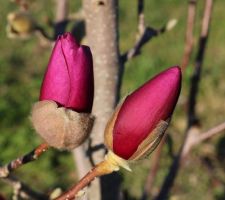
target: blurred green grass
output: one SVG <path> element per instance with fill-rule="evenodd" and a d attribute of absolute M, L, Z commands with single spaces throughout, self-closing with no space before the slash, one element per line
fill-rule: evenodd
<path fill-rule="evenodd" d="M 43 74 L 48 62 L 50 49 L 41 48 L 36 37 L 32 37 L 26 41 L 7 39 L 5 31 L 7 13 L 15 10 L 16 6 L 8 1 L 1 2 L 0 14 L 0 47 L 1 51 L 0 58 L 0 145 L 1 152 L 0 157 L 0 164 L 6 163 L 17 156 L 29 151 L 41 142 L 30 125 L 29 116 L 32 104 L 38 99 L 39 90 Z M 146 24 L 159 28 L 166 23 L 169 19 L 176 18 L 179 22 L 173 30 L 151 40 L 142 50 L 141 54 L 126 64 L 122 90 L 123 96 L 132 91 L 155 74 L 170 66 L 181 64 L 184 46 L 184 36 L 186 28 L 187 2 L 176 0 L 153 0 L 145 2 L 145 14 Z M 225 1 L 215 1 L 209 39 L 206 52 L 198 100 L 197 109 L 204 130 L 224 120 L 225 116 L 225 77 L 225 46 L 225 18 L 224 11 Z M 225 199 L 225 170 L 224 163 L 218 157 L 220 138 L 216 137 L 197 148 L 192 153 L 188 162 L 181 170 L 175 185 L 171 193 L 170 199 L 200 199 Z M 23 167 L 16 172 L 19 177 L 23 177 L 23 180 L 39 190 L 48 192 L 57 187 L 67 188 L 76 178 L 72 156 L 68 153 L 51 150 L 38 161 Z M 186 120 L 186 115 L 185 111 L 190 82 L 190 77 L 192 73 L 198 42 L 203 6 L 202 0 L 197 6 L 197 20 L 195 26 L 195 48 L 189 66 L 183 77 L 183 87 L 180 99 L 169 130 L 174 140 L 174 150 L 178 149 L 182 141 Z M 136 1 L 120 1 L 119 14 L 120 40 L 121 51 L 124 52 L 133 46 L 137 27 Z M 137 199 L 143 191 L 143 185 L 151 163 L 151 158 L 138 165 L 134 165 L 132 173 L 122 171 L 124 182 L 123 187 L 130 192 L 132 197 Z M 33 3 L 31 8 L 34 16 L 49 32 L 51 31 L 45 22 L 46 16 L 54 20 L 54 2 L 41 0 Z M 164 146 L 160 169 L 153 190 L 157 192 L 171 162 L 166 145 Z M 214 166 L 213 177 L 201 161 L 205 158 L 210 159 Z M 0 181 L 0 192 L 7 195 L 11 195 L 12 189 Z M 70 11 L 74 12 L 79 9 L 80 1 L 71 1 Z M 219 177 L 223 183 L 214 183 L 214 177 Z"/>

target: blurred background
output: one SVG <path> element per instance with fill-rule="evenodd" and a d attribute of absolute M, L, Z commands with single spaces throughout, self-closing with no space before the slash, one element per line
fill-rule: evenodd
<path fill-rule="evenodd" d="M 29 118 L 32 104 L 38 100 L 41 82 L 52 48 L 42 45 L 37 37 L 33 36 L 25 40 L 9 39 L 6 34 L 7 14 L 18 9 L 17 5 L 9 1 L 0 0 L 0 80 L 0 165 L 7 163 L 11 160 L 31 150 L 41 142 L 31 125 Z M 170 19 L 174 18 L 178 20 L 177 24 L 172 30 L 153 39 L 142 48 L 141 54 L 126 63 L 125 71 L 122 88 L 122 95 L 128 94 L 157 73 L 171 66 L 181 64 L 184 48 L 188 1 L 175 0 L 152 0 L 145 2 L 145 19 L 147 24 L 158 29 Z M 225 137 L 224 132 L 199 145 L 190 152 L 186 161 L 182 167 L 170 195 L 170 200 L 186 200 L 190 199 L 219 200 L 225 199 Z M 205 55 L 196 109 L 200 120 L 200 128 L 203 132 L 225 120 L 225 36 L 225 17 L 224 12 L 225 2 L 217 0 L 214 5 L 208 42 Z M 47 193 L 58 187 L 65 189 L 77 179 L 74 162 L 72 156 L 69 152 L 60 152 L 56 150 L 50 150 L 37 161 L 29 164 L 17 170 L 15 174 L 34 188 Z M 194 68 L 194 62 L 198 46 L 198 42 L 204 5 L 204 1 L 199 1 L 197 6 L 194 36 L 194 47 L 190 62 L 183 76 L 183 88 L 168 132 L 171 137 L 173 144 L 171 149 L 164 145 L 159 170 L 152 189 L 153 194 L 157 193 L 172 161 L 174 153 L 178 150 L 182 142 L 186 126 L 188 93 L 190 85 L 190 78 Z M 121 52 L 124 52 L 133 46 L 137 29 L 137 2 L 121 0 L 119 4 L 119 27 Z M 121 169 L 123 181 L 123 189 L 130 192 L 126 199 L 133 200 L 140 199 L 148 172 L 151 167 L 152 159 L 148 159 L 134 165 L 132 174 Z M 30 9 L 34 18 L 45 30 L 49 34 L 54 33 L 48 21 L 54 21 L 54 1 L 33 0 Z M 9 198 L 12 194 L 13 189 L 0 180 L 0 193 Z M 81 8 L 81 1 L 70 1 L 70 12 L 75 13 Z M 74 20 L 67 26 L 67 31 L 71 31 L 78 21 Z"/>

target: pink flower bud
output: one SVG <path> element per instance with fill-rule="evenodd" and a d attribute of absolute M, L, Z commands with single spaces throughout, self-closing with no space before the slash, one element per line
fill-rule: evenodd
<path fill-rule="evenodd" d="M 105 134 L 105 143 L 112 152 L 118 156 L 126 160 L 136 160 L 144 157 L 155 149 L 162 137 L 168 125 L 169 120 L 173 112 L 179 96 L 181 87 L 181 71 L 179 67 L 172 67 L 162 72 L 146 83 L 131 94 L 127 96 L 122 105 L 118 107 L 112 118 L 108 123 Z"/>
<path fill-rule="evenodd" d="M 59 36 L 55 44 L 42 85 L 40 95 L 40 101 L 34 104 L 31 115 L 31 121 L 36 131 L 48 145 L 60 149 L 66 149 L 70 150 L 82 144 L 89 135 L 95 118 L 91 114 L 93 100 L 94 86 L 92 55 L 88 46 L 80 46 L 75 40 L 70 33 L 66 33 L 66 34 Z"/>
<path fill-rule="evenodd" d="M 52 100 L 61 106 L 74 110 L 78 112 L 85 112 L 90 113 L 92 108 L 93 100 L 94 89 L 93 70 L 92 55 L 89 47 L 78 44 L 70 33 L 66 33 L 66 34 L 59 36 L 55 44 L 45 75 L 42 85 L 40 95 L 40 100 Z"/>

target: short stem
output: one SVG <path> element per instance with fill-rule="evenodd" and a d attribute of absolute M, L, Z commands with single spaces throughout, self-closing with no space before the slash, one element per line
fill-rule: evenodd
<path fill-rule="evenodd" d="M 54 200 L 70 200 L 74 199 L 78 192 L 85 187 L 92 181 L 97 177 L 108 174 L 113 173 L 111 172 L 115 171 L 115 166 L 111 164 L 108 160 L 104 160 L 97 165 L 82 178 L 78 183 L 73 186 L 66 192 Z"/>
<path fill-rule="evenodd" d="M 32 151 L 27 154 L 16 159 L 11 161 L 11 162 L 6 165 L 2 167 L 0 167 L 0 177 L 7 177 L 10 173 L 11 172 L 23 165 L 38 159 L 44 152 L 48 150 L 49 146 L 48 144 L 44 143 L 40 145 Z"/>

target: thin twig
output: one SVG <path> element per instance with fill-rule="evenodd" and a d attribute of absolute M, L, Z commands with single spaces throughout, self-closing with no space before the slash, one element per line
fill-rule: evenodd
<path fill-rule="evenodd" d="M 145 200 L 152 195 L 151 194 L 151 193 L 154 181 L 158 171 L 162 150 L 167 138 L 167 134 L 165 134 L 156 150 L 155 154 L 154 155 L 151 168 L 147 177 L 145 185 L 143 194 L 141 200 Z"/>
<path fill-rule="evenodd" d="M 18 194 L 17 195 L 21 197 L 24 197 L 35 200 L 47 200 L 49 199 L 47 195 L 40 193 L 36 191 L 35 191 L 29 187 L 29 186 L 24 183 L 20 181 L 15 177 L 11 175 L 8 176 L 8 177 L 1 179 L 4 181 L 11 185 L 12 185 L 13 188 L 16 188 Z"/>
<path fill-rule="evenodd" d="M 193 32 L 195 19 L 196 13 L 196 0 L 189 0 L 188 11 L 187 23 L 186 34 L 185 44 L 184 55 L 183 55 L 181 67 L 183 71 L 185 70 L 189 62 L 193 47 Z"/>
<path fill-rule="evenodd" d="M 189 100 L 188 119 L 188 127 L 190 127 L 194 124 L 198 123 L 198 119 L 196 115 L 196 102 L 201 74 L 204 57 L 206 47 L 207 39 L 208 39 L 209 27 L 211 16 L 213 4 L 213 0 L 206 0 L 206 1 L 203 18 L 202 22 L 201 33 L 199 41 L 199 45 L 195 63 L 195 66 L 193 74 L 191 78 L 191 84 Z"/>
<path fill-rule="evenodd" d="M 82 178 L 78 183 L 73 186 L 67 191 L 61 195 L 57 198 L 54 200 L 72 200 L 75 198 L 79 191 L 80 191 L 85 187 L 92 181 L 97 177 L 104 175 L 109 174 L 113 172 L 113 169 L 112 169 L 107 161 L 103 161 L 97 165 Z"/>
<path fill-rule="evenodd" d="M 190 132 L 188 131 L 193 125 L 197 124 L 197 119 L 195 109 L 196 102 L 196 98 L 198 93 L 198 87 L 200 79 L 201 69 L 202 67 L 205 50 L 207 40 L 208 36 L 210 20 L 212 12 L 213 2 L 213 0 L 206 0 L 206 1 L 203 18 L 202 22 L 201 35 L 199 41 L 199 47 L 196 59 L 195 70 L 193 75 L 191 79 L 191 85 L 189 101 L 188 122 L 187 129 L 184 140 L 179 152 L 175 158 L 165 179 L 159 193 L 155 199 L 156 200 L 162 200 L 167 199 L 169 192 L 172 187 L 176 177 L 178 173 L 181 162 L 182 156 L 186 142 Z"/>
<path fill-rule="evenodd" d="M 142 34 L 140 34 L 133 48 L 132 48 L 125 53 L 121 56 L 121 61 L 124 63 L 136 56 L 140 54 L 141 48 L 154 37 L 155 37 L 170 30 L 175 26 L 177 21 L 174 19 L 172 19 L 164 26 L 159 29 L 155 29 L 151 27 L 146 27 L 144 30 Z"/>
<path fill-rule="evenodd" d="M 149 26 L 148 27 L 145 25 L 144 12 L 144 0 L 138 0 L 138 7 L 137 11 L 138 19 L 138 26 L 137 24 L 138 30 L 136 42 L 133 48 L 132 48 L 122 55 L 121 56 L 121 61 L 123 64 L 134 57 L 140 54 L 141 48 L 154 37 L 155 37 L 165 32 L 170 30 L 175 26 L 177 21 L 175 19 L 169 20 L 167 24 L 159 29 L 156 29 Z"/>
<path fill-rule="evenodd" d="M 225 130 L 225 122 L 222 123 L 212 128 L 205 132 L 199 134 L 193 138 L 192 143 L 191 142 L 188 144 L 187 141 L 189 140 L 185 140 L 185 144 L 183 144 L 180 151 L 176 157 L 175 158 L 170 168 L 168 175 L 167 175 L 161 188 L 159 193 L 155 199 L 156 200 L 162 200 L 167 199 L 168 194 L 171 188 L 172 187 L 182 162 L 186 156 L 191 150 L 194 147 L 198 145 L 202 142 L 220 133 Z M 190 145 L 187 147 L 184 145 Z"/>
<path fill-rule="evenodd" d="M 155 29 L 151 27 L 147 27 L 145 26 L 144 13 L 144 0 L 138 0 L 137 13 L 138 18 L 137 31 L 138 29 L 137 34 L 136 41 L 133 47 L 129 50 L 120 56 L 120 65 L 118 75 L 118 82 L 116 91 L 116 98 L 115 105 L 119 102 L 120 98 L 120 93 L 122 82 L 124 72 L 124 68 L 125 64 L 128 60 L 130 60 L 140 54 L 141 50 L 142 47 L 154 37 L 155 37 L 165 32 L 170 30 L 176 25 L 177 21 L 176 19 L 169 20 L 167 24 L 161 28 L 159 29 Z"/>
<path fill-rule="evenodd" d="M 190 131 L 189 136 L 187 140 L 187 141 L 184 146 L 184 150 L 182 152 L 182 159 L 184 159 L 188 154 L 192 148 L 198 145 L 204 141 L 211 138 L 212 137 L 220 133 L 225 130 L 225 122 L 224 122 L 222 123 L 221 123 L 212 128 L 207 131 L 202 133 L 198 133 L 198 131 L 193 131 L 191 128 Z"/>
<path fill-rule="evenodd" d="M 167 24 L 161 28 L 159 29 L 155 29 L 151 27 L 147 27 L 145 26 L 144 13 L 144 0 L 138 0 L 138 10 L 137 8 L 138 22 L 137 29 L 138 29 L 136 41 L 133 47 L 129 50 L 120 56 L 120 65 L 119 69 L 118 78 L 117 91 L 115 104 L 119 103 L 120 97 L 120 93 L 124 71 L 124 67 L 126 62 L 130 60 L 140 54 L 141 50 L 142 47 L 154 37 L 155 37 L 165 32 L 170 30 L 176 25 L 177 21 L 176 19 L 169 20 Z"/>
<path fill-rule="evenodd" d="M 23 165 L 38 159 L 44 152 L 48 150 L 49 147 L 48 144 L 44 143 L 40 145 L 32 151 L 27 154 L 16 159 L 11 161 L 10 163 L 2 167 L 0 167 L 0 178 L 2 178 L 6 177 L 14 170 L 22 166 Z"/>
<path fill-rule="evenodd" d="M 198 139 L 197 137 L 197 142 L 195 143 L 199 143 L 212 137 L 222 131 L 225 130 L 225 122 L 224 122 L 220 124 L 201 134 L 200 135 Z"/>
<path fill-rule="evenodd" d="M 143 34 L 145 30 L 145 26 L 144 11 L 144 0 L 138 0 L 138 30 L 139 34 Z"/>

